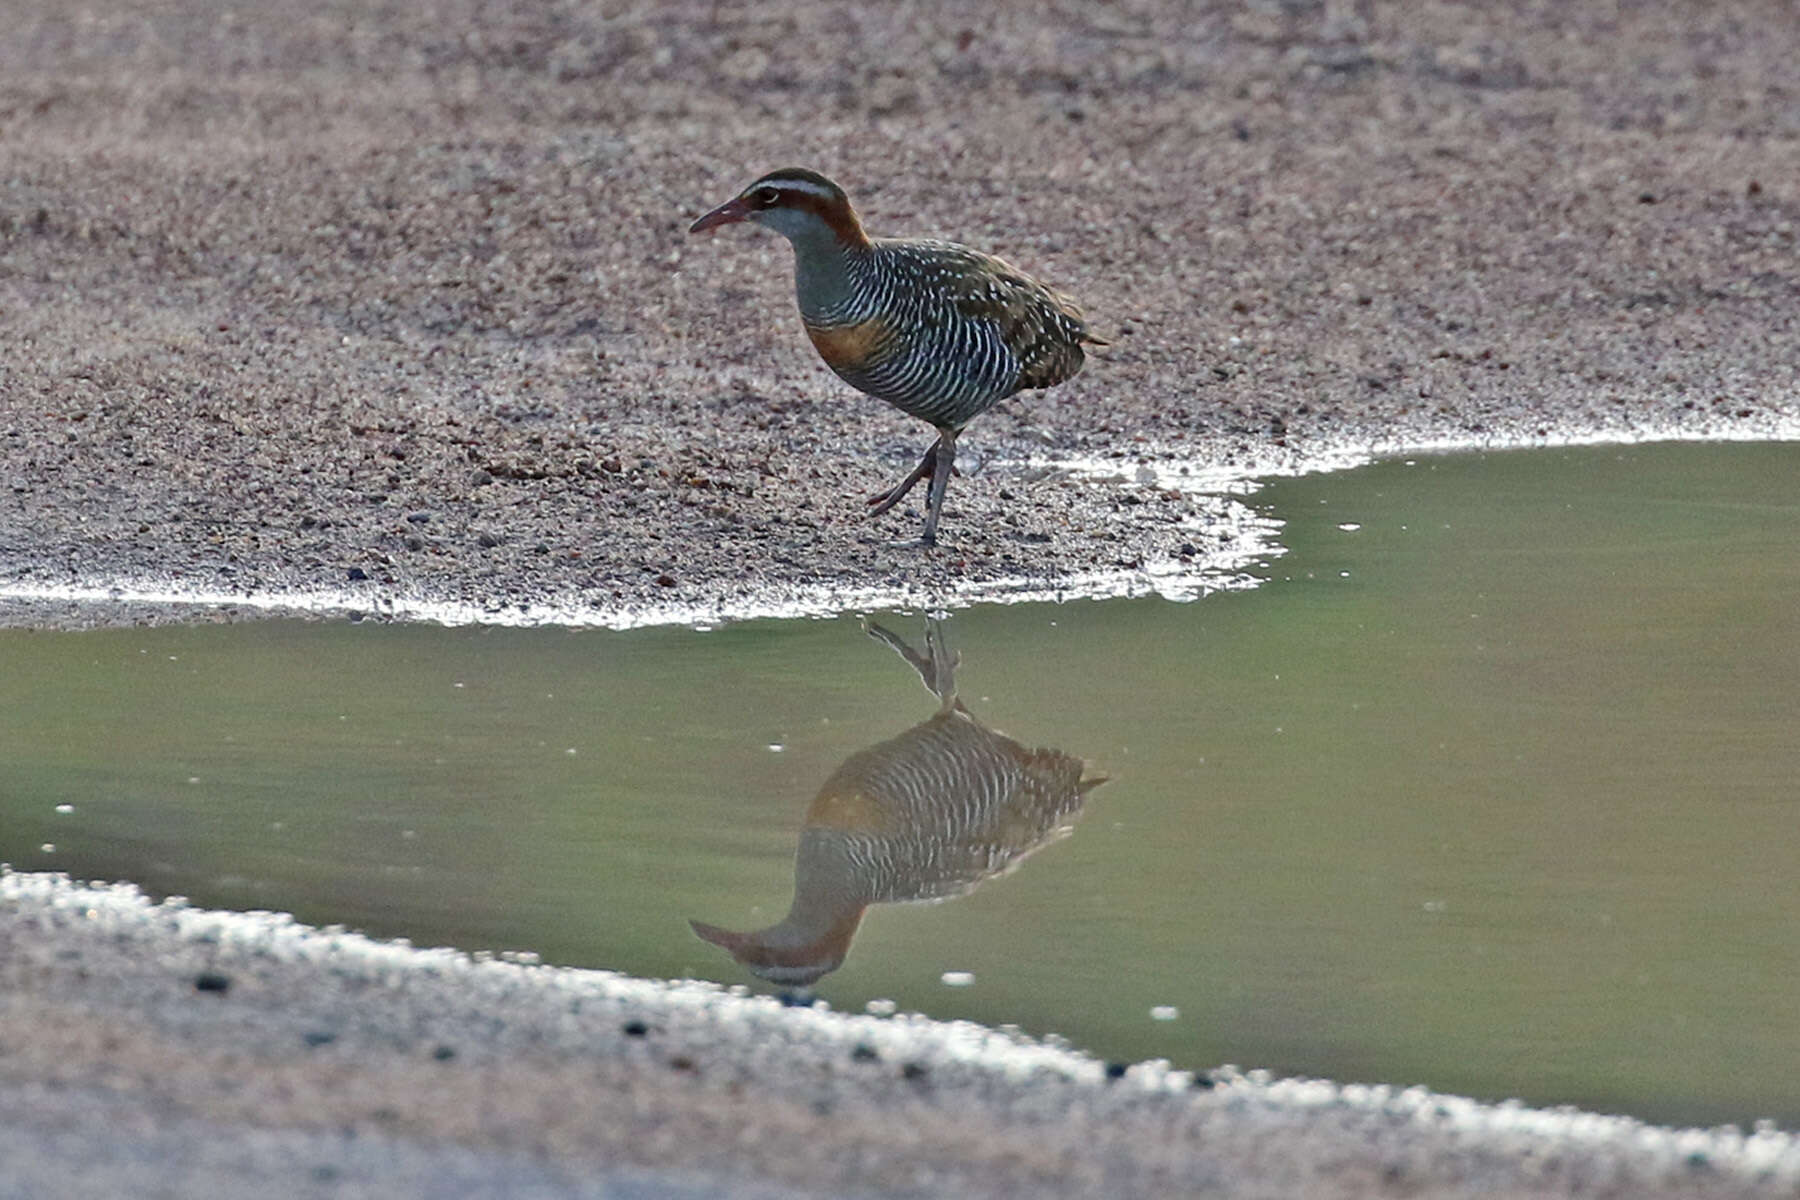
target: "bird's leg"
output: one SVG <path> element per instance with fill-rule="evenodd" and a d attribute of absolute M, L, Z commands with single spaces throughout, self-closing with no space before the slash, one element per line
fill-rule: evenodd
<path fill-rule="evenodd" d="M 867 635 L 889 646 L 915 670 L 924 684 L 941 701 L 941 711 L 949 711 L 957 705 L 954 672 L 960 661 L 960 654 L 949 650 L 942 632 L 942 624 L 938 618 L 926 617 L 925 652 L 916 651 L 901 637 L 876 622 L 865 620 L 862 627 Z"/>
<path fill-rule="evenodd" d="M 931 665 L 931 678 L 926 684 L 940 700 L 941 711 L 947 712 L 959 706 L 954 680 L 955 671 L 961 660 L 960 652 L 951 651 L 943 634 L 942 623 L 938 618 L 928 616 L 926 620 L 926 654 Z"/>
<path fill-rule="evenodd" d="M 878 516 L 892 509 L 911 489 L 917 482 L 932 475 L 936 464 L 939 443 L 935 442 L 926 452 L 918 466 L 901 482 L 889 490 L 869 499 L 868 503 L 871 507 L 870 516 Z"/>
<path fill-rule="evenodd" d="M 922 544 L 928 547 L 936 545 L 936 532 L 948 483 L 953 472 L 956 434 L 955 430 L 941 430 L 939 439 L 934 447 L 935 457 L 928 494 L 927 516 L 922 538 Z"/>

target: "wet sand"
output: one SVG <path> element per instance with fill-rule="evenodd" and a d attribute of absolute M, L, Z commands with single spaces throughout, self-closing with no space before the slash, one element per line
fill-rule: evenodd
<path fill-rule="evenodd" d="M 489 619 L 691 620 L 808 605 L 1201 585 L 1238 539 L 1220 478 L 1320 466 L 1379 451 L 1621 437 L 1800 437 L 1800 33 L 1789 5 L 1258 5 L 909 6 L 412 3 L 245 9 L 207 0 L 64 6 L 0 2 L 0 597 L 0 622 L 35 625 L 255 616 L 281 600 L 384 614 L 445 605 Z M 908 1080 L 884 1041 L 875 1072 L 844 1049 L 865 1026 L 659 992 L 642 1003 L 680 1037 L 624 1035 L 611 982 L 502 964 L 459 968 L 341 940 L 270 953 L 174 927 L 165 915 L 83 920 L 90 903 L 12 883 L 1 911 L 0 1196 L 38 1194 L 43 1180 L 148 1180 L 171 1196 L 245 1190 L 462 1194 L 808 1194 L 1117 1194 L 1792 1194 L 1792 1144 L 1708 1142 L 1691 1161 L 1633 1127 L 1531 1116 L 1525 1143 L 1488 1115 L 1471 1125 L 1234 1079 L 1197 1093 L 1069 1062 L 1027 1079 L 986 1060 Z M 970 427 L 938 551 L 916 547 L 917 511 L 866 521 L 861 502 L 915 462 L 928 430 L 846 389 L 817 362 L 793 318 L 788 250 L 743 228 L 695 239 L 686 224 L 765 169 L 793 162 L 845 183 L 874 233 L 947 236 L 998 252 L 1078 297 L 1111 345 L 1071 385 L 1008 402 Z M 224 604 L 92 604 L 114 593 L 226 600 Z M 234 981 L 224 994 L 195 992 L 196 973 L 219 961 Z"/>
<path fill-rule="evenodd" d="M 127 889 L 82 890 L 41 875 L 0 875 L 0 1197 L 118 1195 L 933 1197 L 944 1196 L 1776 1196 L 1800 1189 L 1800 1141 L 1787 1134 L 1658 1130 L 1624 1119 L 1476 1104 L 1423 1091 L 1268 1080 L 1224 1070 L 1197 1077 L 1142 1063 L 1115 1078 L 1105 1063 L 971 1026 L 788 1009 L 702 987 L 393 947 L 268 918 L 150 905 Z"/>

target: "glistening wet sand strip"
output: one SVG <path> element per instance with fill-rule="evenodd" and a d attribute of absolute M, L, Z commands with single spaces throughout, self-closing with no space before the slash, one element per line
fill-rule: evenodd
<path fill-rule="evenodd" d="M 385 944 L 276 917 L 150 904 L 128 886 L 88 888 L 46 875 L 0 875 L 0 1008 L 5 1020 L 7 1195 L 55 1180 L 58 1195 L 124 1194 L 148 1178 L 293 1195 L 328 1185 L 339 1194 L 596 1195 L 631 1184 L 674 1196 L 1145 1195 L 1555 1195 L 1762 1196 L 1800 1187 L 1800 1140 L 1776 1131 L 1669 1131 L 1622 1118 L 1481 1104 L 1428 1092 L 1220 1073 L 1199 1077 L 1145 1063 L 1122 1071 L 1076 1053 L 965 1025 L 787 1009 L 705 985 L 661 983 Z M 103 1149 L 67 1158 L 59 1133 L 92 1129 Z"/>

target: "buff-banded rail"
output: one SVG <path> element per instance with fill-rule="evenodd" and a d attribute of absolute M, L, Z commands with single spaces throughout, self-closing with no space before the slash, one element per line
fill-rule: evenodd
<path fill-rule="evenodd" d="M 797 303 L 805 330 L 826 365 L 850 385 L 936 427 L 938 436 L 915 469 L 896 485 L 869 500 L 872 516 L 892 510 L 921 480 L 929 480 L 922 544 L 935 546 L 945 492 L 954 467 L 956 438 L 971 420 L 1020 390 L 1052 387 L 1076 375 L 1084 361 L 1083 343 L 1103 345 L 1072 300 L 996 257 L 945 240 L 869 238 L 843 189 L 820 173 L 798 167 L 770 172 L 691 224 L 694 233 L 741 221 L 762 225 L 786 237 L 794 249 Z"/>

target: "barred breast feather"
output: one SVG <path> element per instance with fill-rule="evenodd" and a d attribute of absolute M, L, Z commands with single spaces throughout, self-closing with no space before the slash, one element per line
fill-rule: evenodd
<path fill-rule="evenodd" d="M 946 241 L 878 239 L 847 265 L 854 284 L 846 303 L 833 312 L 805 313 L 808 333 L 827 365 L 856 388 L 942 428 L 958 429 L 1000 400 L 1020 390 L 1053 386 L 1073 376 L 1083 365 L 1082 342 L 1097 342 L 1074 302 L 996 258 Z"/>

